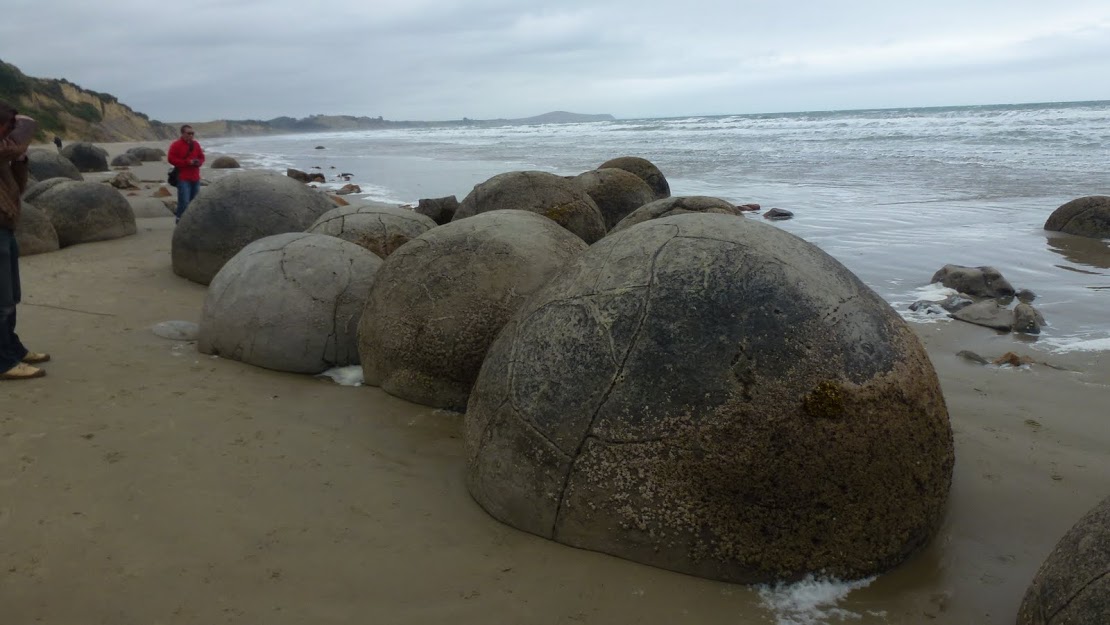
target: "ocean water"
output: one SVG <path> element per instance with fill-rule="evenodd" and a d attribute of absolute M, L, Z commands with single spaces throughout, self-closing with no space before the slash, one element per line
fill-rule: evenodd
<path fill-rule="evenodd" d="M 476 184 L 505 171 L 532 169 L 567 175 L 582 173 L 615 156 L 636 155 L 653 161 L 668 179 L 673 195 L 710 195 L 738 203 L 753 202 L 794 211 L 795 219 L 775 224 L 817 245 L 843 263 L 910 320 L 923 323 L 941 320 L 907 311 L 908 303 L 937 294 L 928 285 L 931 276 L 946 263 L 996 266 L 1015 287 L 1033 289 L 1048 325 L 1029 349 L 1061 352 L 1110 349 L 1110 242 L 1049 233 L 1041 227 L 1051 212 L 1063 203 L 1086 195 L 1110 195 L 1110 101 L 1093 102 L 845 111 L 624 120 L 576 124 L 431 128 L 212 139 L 204 143 L 210 152 L 236 155 L 247 168 L 321 170 L 335 188 L 345 183 L 337 174 L 348 173 L 369 199 L 414 204 L 419 198 L 455 195 L 461 200 Z"/>

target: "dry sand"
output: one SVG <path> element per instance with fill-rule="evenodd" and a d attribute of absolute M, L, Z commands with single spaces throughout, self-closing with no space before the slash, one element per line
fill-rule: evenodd
<path fill-rule="evenodd" d="M 750 588 L 703 580 L 549 542 L 502 525 L 485 514 L 465 492 L 460 416 L 413 405 L 369 387 L 343 387 L 321 378 L 280 373 L 198 354 L 192 344 L 157 338 L 149 328 L 165 320 L 198 321 L 206 289 L 173 275 L 170 265 L 171 218 L 140 219 L 138 235 L 22 259 L 25 300 L 19 310 L 19 332 L 30 348 L 53 353 L 46 379 L 0 383 L 0 625 L 77 624 L 584 623 L 776 623 L 776 616 Z M 937 539 L 921 554 L 840 603 L 862 623 L 1011 624 L 1028 581 L 1058 539 L 1081 515 L 1110 492 L 1109 361 L 1103 352 L 1052 354 L 982 328 L 951 322 L 916 326 L 940 375 L 955 431 L 957 459 L 947 519 Z M 954 355 L 963 348 L 992 357 L 1013 350 L 1070 370 L 1038 365 L 1019 369 L 976 366 Z M 165 164 L 140 167 L 142 179 L 160 180 Z"/>

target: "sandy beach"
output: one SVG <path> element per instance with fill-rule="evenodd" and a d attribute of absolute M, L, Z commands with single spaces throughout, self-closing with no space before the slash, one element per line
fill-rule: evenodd
<path fill-rule="evenodd" d="M 809 621 L 786 621 L 752 588 L 699 579 L 549 542 L 496 522 L 473 502 L 465 489 L 460 415 L 410 404 L 370 387 L 344 387 L 324 378 L 286 374 L 199 354 L 192 343 L 162 339 L 150 327 L 166 320 L 198 321 L 206 288 L 174 275 L 169 262 L 173 217 L 164 217 L 139 219 L 137 235 L 22 258 L 24 301 L 19 310 L 19 333 L 29 348 L 52 353 L 45 379 L 0 383 L 0 623 L 61 625 L 406 623 L 823 623 L 817 612 Z M 1110 492 L 1109 359 L 1106 352 L 1046 353 L 1016 337 L 957 322 L 914 325 L 940 376 L 955 434 L 956 466 L 946 520 L 937 538 L 920 554 L 839 603 L 862 624 L 1012 624 L 1023 594 L 1041 562 L 1069 526 Z M 991 359 L 1011 350 L 1039 361 L 1022 368 L 980 366 L 955 355 L 969 349 Z M 169 166 L 150 162 L 135 169 L 149 197 Z M 135 144 L 105 145 L 114 155 Z"/>

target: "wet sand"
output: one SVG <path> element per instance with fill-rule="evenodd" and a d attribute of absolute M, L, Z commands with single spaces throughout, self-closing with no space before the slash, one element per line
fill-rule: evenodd
<path fill-rule="evenodd" d="M 485 514 L 465 492 L 460 416 L 413 405 L 369 387 L 343 387 L 321 378 L 275 372 L 197 353 L 193 344 L 157 338 L 149 328 L 165 320 L 198 321 L 206 288 L 173 275 L 170 264 L 171 217 L 138 220 L 138 235 L 23 258 L 24 301 L 19 310 L 19 332 L 30 348 L 53 353 L 46 378 L 0 385 L 0 623 L 92 624 L 331 623 L 776 623 L 776 616 L 753 589 L 686 576 L 546 541 L 502 525 Z M 957 459 L 947 518 L 938 537 L 924 552 L 838 604 L 865 624 L 1011 624 L 1029 580 L 1057 540 L 1078 518 L 1110 491 L 1110 431 L 1105 422 L 1110 396 L 1110 362 L 1104 352 L 1048 354 L 982 328 L 952 322 L 916 326 L 940 376 L 954 427 Z M 1037 364 L 1024 369 L 981 367 L 955 356 L 963 348 L 991 357 L 1015 350 L 1068 371 Z M 165 164 L 146 164 L 141 179 L 164 174 Z"/>

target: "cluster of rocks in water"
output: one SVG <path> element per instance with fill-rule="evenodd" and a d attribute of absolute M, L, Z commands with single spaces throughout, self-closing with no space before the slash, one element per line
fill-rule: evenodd
<path fill-rule="evenodd" d="M 710 197 L 672 197 L 665 176 L 646 159 L 622 156 L 576 176 L 511 171 L 481 183 L 460 202 L 454 197 L 421 200 L 416 207 L 367 204 L 346 206 L 289 175 L 248 171 L 220 178 L 195 200 L 173 233 L 171 263 L 176 274 L 208 286 L 197 337 L 198 350 L 277 370 L 315 374 L 336 366 L 361 365 L 365 382 L 409 401 L 463 413 L 468 489 L 484 510 L 509 525 L 560 542 L 682 572 L 740 583 L 797 580 L 810 572 L 855 579 L 888 570 L 927 544 L 941 524 L 955 462 L 951 427 L 937 377 L 920 342 L 904 320 L 845 267 L 816 247 L 776 227 L 742 216 L 759 208 Z M 42 204 L 65 244 L 134 233 L 134 220 L 114 187 L 81 181 L 79 172 L 29 188 L 28 205 Z M 947 266 L 933 278 L 963 294 L 968 308 L 1020 295 L 995 270 Z M 1054 609 L 1064 587 L 1047 562 L 1022 614 Z"/>
<path fill-rule="evenodd" d="M 1037 296 L 1027 289 L 1015 290 L 997 269 L 988 266 L 972 267 L 950 264 L 944 266 L 934 274 L 930 283 L 938 283 L 957 292 L 941 301 L 919 300 L 910 305 L 910 309 L 928 314 L 946 314 L 952 318 L 1004 332 L 1016 332 L 1034 335 L 1039 334 L 1045 321 L 1040 312 L 1031 305 Z"/>

